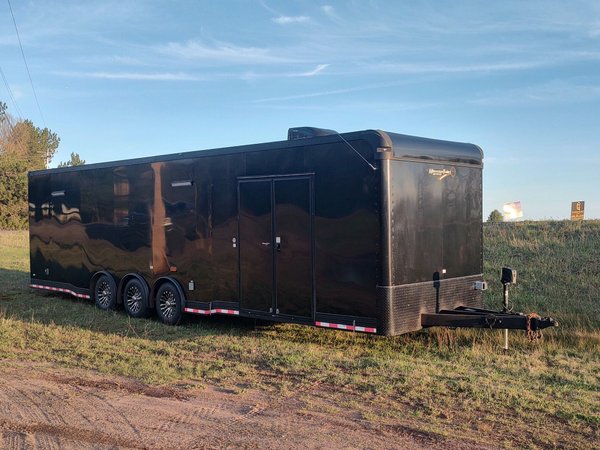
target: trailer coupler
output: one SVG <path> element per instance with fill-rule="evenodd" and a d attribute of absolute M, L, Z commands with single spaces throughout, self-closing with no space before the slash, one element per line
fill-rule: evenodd
<path fill-rule="evenodd" d="M 541 338 L 541 330 L 550 327 L 558 326 L 558 322 L 555 319 L 547 317 L 541 317 L 534 313 L 528 315 L 521 313 L 503 312 L 462 306 L 452 310 L 442 310 L 437 313 L 421 314 L 421 323 L 422 327 L 433 327 L 438 326 L 456 328 L 479 328 L 502 329 L 521 329 L 526 331 L 530 340 L 535 340 Z"/>

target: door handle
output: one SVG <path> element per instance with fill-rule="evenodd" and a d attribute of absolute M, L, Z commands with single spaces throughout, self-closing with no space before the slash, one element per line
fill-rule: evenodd
<path fill-rule="evenodd" d="M 281 250 L 281 237 L 277 236 L 275 240 L 276 244 L 276 249 L 279 253 Z"/>
<path fill-rule="evenodd" d="M 270 244 L 270 242 L 261 242 L 261 244 L 265 246 L 269 246 Z"/>

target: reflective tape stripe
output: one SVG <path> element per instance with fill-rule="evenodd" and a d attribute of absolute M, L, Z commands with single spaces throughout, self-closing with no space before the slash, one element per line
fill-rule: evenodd
<path fill-rule="evenodd" d="M 207 310 L 188 308 L 184 308 L 184 312 L 185 312 L 204 315 L 219 314 L 239 315 L 239 311 L 237 310 L 221 309 L 215 309 Z"/>
<path fill-rule="evenodd" d="M 220 309 L 212 309 L 211 312 L 213 313 L 226 314 L 235 315 L 239 315 L 239 311 L 238 310 Z"/>
<path fill-rule="evenodd" d="M 375 333 L 377 332 L 376 328 L 359 326 L 355 326 L 342 324 L 337 324 L 325 322 L 318 322 L 319 321 L 315 322 L 315 326 L 330 328 L 345 330 L 371 333 Z"/>
<path fill-rule="evenodd" d="M 375 333 L 378 331 L 375 329 L 377 328 L 356 326 L 355 329 L 355 331 L 366 332 L 371 333 Z"/>
<path fill-rule="evenodd" d="M 184 308 L 184 312 L 192 313 L 197 314 L 206 315 L 210 315 L 211 313 L 211 311 L 209 310 L 205 310 L 189 308 Z"/>
<path fill-rule="evenodd" d="M 66 293 L 70 294 L 76 297 L 80 298 L 91 299 L 90 295 L 77 293 L 69 289 L 47 286 L 35 284 L 30 284 L 29 287 L 37 289 L 41 289 L 59 292 Z"/>

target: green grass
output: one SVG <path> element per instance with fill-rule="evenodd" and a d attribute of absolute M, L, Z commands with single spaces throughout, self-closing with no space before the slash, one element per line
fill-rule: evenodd
<path fill-rule="evenodd" d="M 108 374 L 128 375 L 147 383 L 198 389 L 207 384 L 218 385 L 242 395 L 250 389 L 266 391 L 277 397 L 299 395 L 308 408 L 334 413 L 350 407 L 364 420 L 383 426 L 400 426 L 442 437 L 462 436 L 466 442 L 513 447 L 547 447 L 592 448 L 597 441 L 600 422 L 600 293 L 600 221 L 579 222 L 541 222 L 485 225 L 485 276 L 492 287 L 485 295 L 488 306 L 500 307 L 499 268 L 504 264 L 518 269 L 520 283 L 510 291 L 516 309 L 552 315 L 561 322 L 561 328 L 548 330 L 540 343 L 529 343 L 522 332 L 511 333 L 511 350 L 503 355 L 501 331 L 436 329 L 390 338 L 282 324 L 255 328 L 252 322 L 230 317 L 191 318 L 181 327 L 166 327 L 154 320 L 131 320 L 122 312 L 102 312 L 89 302 L 28 291 L 28 241 L 25 232 L 0 232 L 0 363 L 7 364 L 14 360 L 45 361 L 65 366 L 92 369 Z M 326 392 L 329 403 L 325 404 L 314 391 Z"/>
<path fill-rule="evenodd" d="M 510 291 L 517 310 L 527 309 L 555 315 L 560 319 L 563 330 L 599 330 L 600 323 L 600 221 L 571 222 L 566 220 L 553 222 L 531 222 L 486 224 L 485 235 L 484 271 L 487 279 L 496 281 L 500 278 L 498 270 L 502 264 L 514 267 L 518 272 L 518 284 Z M 501 285 L 496 282 L 487 297 L 487 302 L 496 302 L 500 295 Z"/>

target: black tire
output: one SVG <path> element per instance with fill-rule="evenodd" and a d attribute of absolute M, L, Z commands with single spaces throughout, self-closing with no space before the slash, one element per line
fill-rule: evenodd
<path fill-rule="evenodd" d="M 117 298 L 116 293 L 117 289 L 114 280 L 110 276 L 103 274 L 97 280 L 94 287 L 94 300 L 97 307 L 103 310 L 112 310 L 116 309 L 117 303 Z"/>
<path fill-rule="evenodd" d="M 155 307 L 157 316 L 164 324 L 171 325 L 177 325 L 180 321 L 183 315 L 182 306 L 182 299 L 177 288 L 172 283 L 168 282 L 162 285 L 158 290 L 155 301 Z"/>
<path fill-rule="evenodd" d="M 125 312 L 131 317 L 138 318 L 147 317 L 149 312 L 148 303 L 148 290 L 144 283 L 142 283 L 138 278 L 133 278 L 126 283 L 123 293 L 123 304 Z"/>

